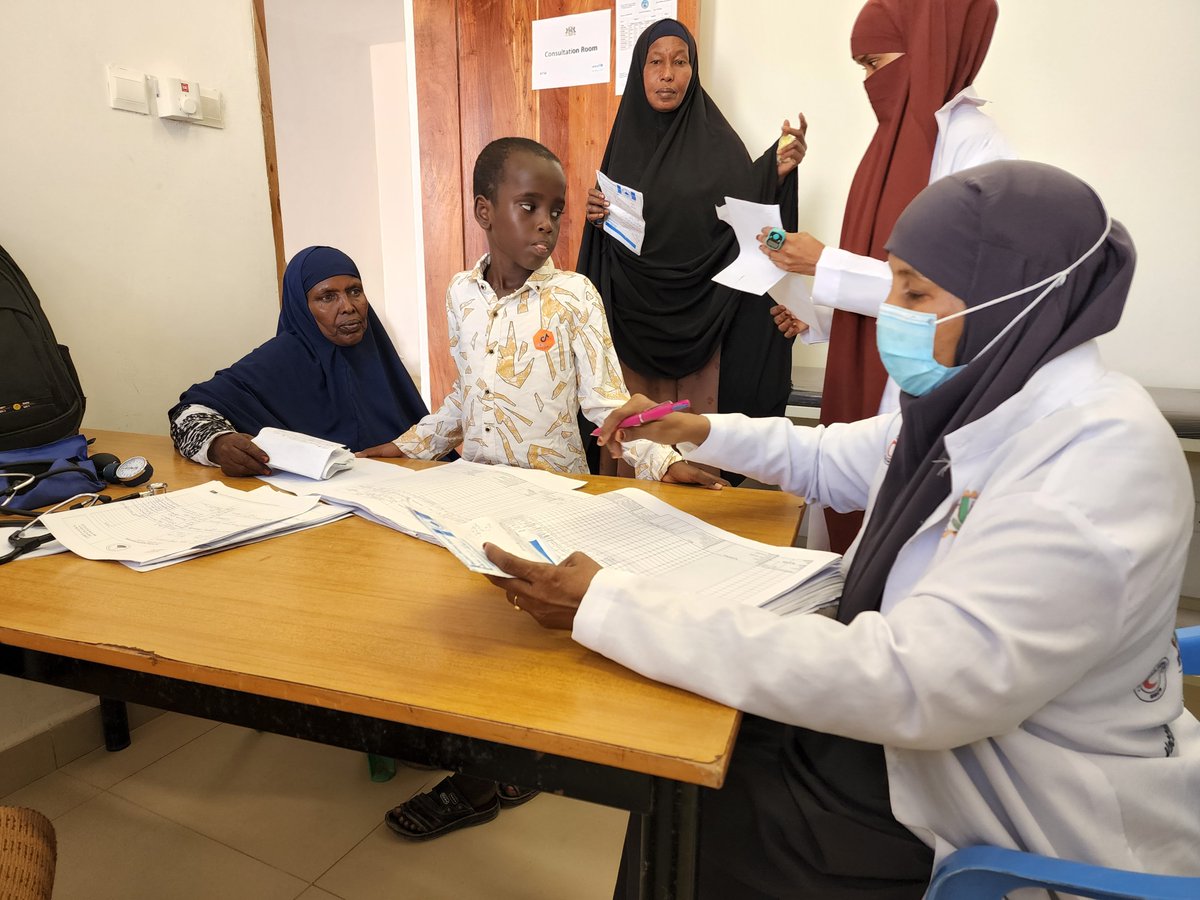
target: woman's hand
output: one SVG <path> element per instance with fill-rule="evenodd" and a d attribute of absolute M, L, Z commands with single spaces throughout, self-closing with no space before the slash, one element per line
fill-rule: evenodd
<path fill-rule="evenodd" d="M 701 485 L 713 490 L 721 490 L 724 486 L 729 486 L 730 482 L 702 468 L 682 460 L 670 465 L 660 480 L 664 483 L 691 484 Z"/>
<path fill-rule="evenodd" d="M 794 317 L 788 309 L 781 305 L 775 305 L 768 311 L 772 316 L 778 329 L 786 338 L 790 339 L 808 330 L 809 325 Z"/>
<path fill-rule="evenodd" d="M 492 583 L 505 591 L 507 600 L 518 609 L 527 611 L 542 627 L 571 630 L 577 610 L 593 579 L 601 566 L 585 554 L 578 552 L 573 553 L 559 565 L 533 562 L 513 555 L 492 544 L 484 544 L 484 551 L 490 561 L 513 577 L 486 576 Z"/>
<path fill-rule="evenodd" d="M 209 460 L 220 467 L 223 474 L 234 477 L 269 475 L 270 471 L 268 466 L 269 458 L 266 453 L 255 445 L 249 434 L 229 432 L 218 436 L 210 444 L 208 450 Z"/>
<path fill-rule="evenodd" d="M 807 123 L 803 113 L 799 113 L 798 127 L 792 128 L 788 120 L 784 120 L 781 130 L 781 135 L 776 153 L 777 161 L 778 182 L 781 184 L 790 172 L 799 166 L 806 154 L 807 145 L 806 138 Z"/>
<path fill-rule="evenodd" d="M 359 458 L 403 458 L 405 455 L 394 442 L 388 442 L 383 444 L 374 446 L 355 453 L 355 456 Z"/>
<path fill-rule="evenodd" d="M 806 232 L 788 233 L 782 247 L 778 250 L 772 250 L 764 244 L 771 228 L 763 228 L 758 235 L 761 251 L 767 255 L 776 266 L 788 272 L 814 276 L 817 263 L 825 245 Z"/>
<path fill-rule="evenodd" d="M 610 414 L 601 427 L 597 442 L 602 447 L 607 446 L 611 455 L 615 458 L 621 457 L 621 444 L 628 440 L 648 439 L 662 444 L 672 445 L 682 443 L 700 444 L 707 438 L 711 424 L 704 416 L 683 412 L 673 412 L 664 418 L 638 426 L 618 428 L 620 421 L 661 404 L 639 394 L 635 394 L 621 407 Z"/>
<path fill-rule="evenodd" d="M 606 216 L 609 204 L 601 191 L 596 188 L 589 189 L 586 210 L 586 219 L 590 224 L 601 227 Z"/>

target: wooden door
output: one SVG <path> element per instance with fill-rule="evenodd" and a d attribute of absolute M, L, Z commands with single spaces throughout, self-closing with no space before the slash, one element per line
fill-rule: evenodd
<path fill-rule="evenodd" d="M 592 186 L 620 99 L 615 93 L 615 13 L 610 83 L 537 91 L 532 90 L 531 36 L 533 20 L 611 8 L 614 4 L 600 0 L 413 0 L 415 66 L 416 70 L 431 383 L 431 403 L 438 406 L 454 382 L 455 368 L 449 354 L 444 298 L 451 276 L 471 265 L 487 250 L 484 235 L 473 221 L 472 170 L 477 155 L 490 140 L 505 136 L 526 136 L 540 141 L 561 158 L 567 179 L 567 204 L 554 260 L 560 268 L 574 269 L 581 239 L 587 190 Z M 678 0 L 679 19 L 698 34 L 700 0 Z"/>

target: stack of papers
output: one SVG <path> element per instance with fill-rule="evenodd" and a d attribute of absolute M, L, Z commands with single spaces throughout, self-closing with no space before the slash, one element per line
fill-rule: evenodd
<path fill-rule="evenodd" d="M 260 476 L 265 483 L 294 494 L 317 496 L 331 503 L 349 507 L 364 518 L 434 543 L 440 543 L 427 518 L 417 515 L 414 510 L 450 520 L 520 512 L 550 502 L 556 495 L 569 494 L 586 482 L 543 471 L 500 466 L 491 466 L 460 460 L 446 465 L 418 471 L 370 459 L 355 459 L 349 469 L 324 482 L 289 474 Z"/>
<path fill-rule="evenodd" d="M 211 481 L 203 485 L 139 499 L 43 515 L 42 523 L 65 548 L 86 559 L 119 561 L 136 570 L 146 571 L 222 550 L 321 525 L 349 515 L 345 509 L 320 505 L 317 497 L 292 497 L 265 487 L 247 492 L 232 489 L 220 482 Z"/>
<path fill-rule="evenodd" d="M 274 470 L 295 473 L 312 479 L 325 479 L 350 467 L 355 458 L 351 452 L 339 444 L 300 433 L 265 426 L 254 438 L 254 443 L 268 455 L 270 467 Z"/>
<path fill-rule="evenodd" d="M 835 602 L 841 594 L 840 555 L 759 543 L 726 532 L 633 487 L 596 496 L 574 492 L 583 482 L 546 472 L 458 461 L 444 466 L 417 471 L 372 460 L 357 459 L 351 469 L 321 483 L 289 475 L 265 476 L 263 480 L 284 490 L 312 494 L 353 508 L 361 516 L 448 548 L 472 572 L 504 576 L 484 555 L 483 544 L 493 543 L 514 554 L 534 561 L 559 563 L 576 550 L 584 552 L 605 566 L 670 581 L 673 585 L 699 596 L 714 596 L 731 603 L 748 603 L 783 614 L 812 611 Z"/>
<path fill-rule="evenodd" d="M 441 542 L 472 571 L 504 576 L 483 554 L 483 543 L 492 543 L 525 558 L 558 564 L 575 551 L 582 551 L 604 566 L 668 581 L 679 590 L 736 604 L 750 604 L 784 615 L 814 611 L 837 601 L 843 589 L 840 554 L 763 544 L 727 532 L 679 510 L 637 488 L 628 488 L 597 496 L 582 495 L 542 505 L 536 512 L 455 522 L 428 517 Z"/>

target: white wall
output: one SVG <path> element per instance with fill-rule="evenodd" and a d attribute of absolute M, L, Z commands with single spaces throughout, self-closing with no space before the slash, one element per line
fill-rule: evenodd
<path fill-rule="evenodd" d="M 0 47 L 7 69 L 0 81 L 0 109 L 4 110 L 5 138 L 0 143 L 0 240 L 26 273 L 40 297 L 60 341 L 70 345 L 89 402 L 84 426 L 165 433 L 167 412 L 183 389 L 241 355 L 272 333 L 278 305 L 249 0 L 221 0 L 197 9 L 144 0 L 116 6 L 52 0 L 40 3 L 0 0 Z M 226 129 L 217 130 L 109 109 L 105 69 L 107 63 L 195 80 L 224 92 Z"/>
<path fill-rule="evenodd" d="M 360 0 L 348 7 L 321 0 L 270 0 L 265 6 L 285 251 L 288 258 L 308 245 L 332 245 L 348 253 L 358 264 L 367 295 L 415 380 L 420 377 L 423 337 L 416 311 L 423 308 L 423 294 L 418 288 L 414 241 L 407 66 L 403 6 L 389 0 Z"/>
<path fill-rule="evenodd" d="M 0 0 L 0 56 L 7 66 L 0 84 L 5 136 L 0 142 L 0 243 L 13 255 L 37 291 L 60 341 L 69 344 L 89 400 L 84 426 L 166 433 L 166 412 L 184 388 L 238 357 L 273 333 L 278 305 L 250 0 L 214 0 L 199 7 L 135 0 L 118 5 L 49 1 Z M 108 109 L 105 68 L 108 63 L 195 80 L 224 92 L 226 129 L 216 130 Z M 0 683 L 0 750 L 95 702 L 95 698 L 4 678 Z"/>
<path fill-rule="evenodd" d="M 376 128 L 376 164 L 378 176 L 379 223 L 383 272 L 382 309 L 377 309 L 413 379 L 421 386 L 428 380 L 423 375 L 429 368 L 427 359 L 423 268 L 417 265 L 418 248 L 417 205 L 414 189 L 413 129 L 411 125 L 409 100 L 408 45 L 401 41 L 370 46 L 372 90 Z"/>
<path fill-rule="evenodd" d="M 1155 0 L 1132 7 L 1119 0 L 1000 0 L 1000 15 L 989 55 L 976 84 L 981 94 L 994 102 L 988 109 L 1022 156 L 1062 166 L 1091 182 L 1115 216 L 1127 225 L 1139 249 L 1139 268 L 1121 326 L 1100 342 L 1110 364 L 1149 385 L 1200 388 L 1200 315 L 1196 310 L 1193 268 L 1200 242 L 1200 176 L 1195 149 L 1200 143 L 1200 83 L 1193 70 L 1193 46 L 1200 33 L 1200 4 L 1192 0 Z M 800 170 L 801 227 L 829 243 L 838 242 L 843 205 L 854 171 L 874 129 L 874 118 L 862 88 L 860 70 L 849 59 L 849 33 L 861 4 L 856 0 L 791 0 L 706 0 L 701 5 L 700 57 L 702 81 L 756 156 L 777 135 L 780 120 L 803 109 L 809 121 L 809 153 Z M 824 354 L 810 347 L 797 350 L 797 363 L 820 365 Z"/>

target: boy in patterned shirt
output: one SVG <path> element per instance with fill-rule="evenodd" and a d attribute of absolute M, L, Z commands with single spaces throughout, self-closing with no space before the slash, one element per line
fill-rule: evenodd
<path fill-rule="evenodd" d="M 474 217 L 487 236 L 489 251 L 476 265 L 452 279 L 447 295 L 450 346 L 459 374 L 442 406 L 391 442 L 364 450 L 358 456 L 439 458 L 461 444 L 460 454 L 469 461 L 544 469 L 568 475 L 589 472 L 576 416 L 580 411 L 597 426 L 629 399 L 599 293 L 585 276 L 557 269 L 549 258 L 557 243 L 567 183 L 559 159 L 541 143 L 511 136 L 492 142 L 481 151 L 473 170 Z M 410 840 L 426 840 L 462 827 L 492 820 L 503 807 L 522 803 L 537 792 L 456 774 L 390 811 L 384 819 L 392 830 Z M 624 456 L 639 478 L 720 487 L 727 482 L 686 462 L 672 449 L 644 440 L 623 444 Z"/>

